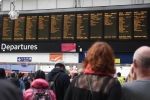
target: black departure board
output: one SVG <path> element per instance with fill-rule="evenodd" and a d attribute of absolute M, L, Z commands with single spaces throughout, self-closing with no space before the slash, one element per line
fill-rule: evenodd
<path fill-rule="evenodd" d="M 132 12 L 119 12 L 119 39 L 131 39 L 132 37 Z"/>
<path fill-rule="evenodd" d="M 19 18 L 15 20 L 14 31 L 14 41 L 23 41 L 24 40 L 25 26 L 25 16 L 21 16 L 23 17 L 19 17 Z"/>
<path fill-rule="evenodd" d="M 2 41 L 11 41 L 12 40 L 13 28 L 13 20 L 12 20 L 8 17 L 4 17 L 3 20 L 3 30 L 2 37 Z"/>
<path fill-rule="evenodd" d="M 102 29 L 103 19 L 102 21 L 103 14 L 101 13 L 91 13 L 90 16 L 90 39 L 98 39 L 102 38 L 102 31 L 103 33 Z"/>
<path fill-rule="evenodd" d="M 26 40 L 36 40 L 37 28 L 37 16 L 27 16 L 26 19 Z"/>
<path fill-rule="evenodd" d="M 51 33 L 50 31 L 51 35 L 50 33 L 51 40 L 57 40 L 61 39 L 62 29 L 62 15 L 51 15 Z"/>
<path fill-rule="evenodd" d="M 109 13 L 104 13 L 104 38 L 107 39 L 116 39 L 117 37 L 117 26 L 118 28 L 117 23 L 117 12 L 113 12 Z"/>
<path fill-rule="evenodd" d="M 89 27 L 89 14 L 77 14 L 77 36 L 76 34 L 77 38 L 78 39 L 88 39 Z"/>
<path fill-rule="evenodd" d="M 48 40 L 49 38 L 49 23 L 50 17 L 48 16 L 39 16 L 38 21 L 38 40 Z"/>
<path fill-rule="evenodd" d="M 137 39 L 147 39 L 147 11 L 134 11 L 134 38 Z"/>
<path fill-rule="evenodd" d="M 64 17 L 64 24 L 63 35 L 63 39 L 70 40 L 74 40 L 75 34 L 75 16 L 76 18 L 75 14 L 65 14 Z"/>

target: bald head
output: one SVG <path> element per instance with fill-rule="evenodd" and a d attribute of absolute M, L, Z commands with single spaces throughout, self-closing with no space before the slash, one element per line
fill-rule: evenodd
<path fill-rule="evenodd" d="M 133 58 L 135 60 L 136 60 L 138 66 L 144 68 L 150 68 L 150 47 L 146 46 L 143 46 L 139 48 L 135 51 Z"/>

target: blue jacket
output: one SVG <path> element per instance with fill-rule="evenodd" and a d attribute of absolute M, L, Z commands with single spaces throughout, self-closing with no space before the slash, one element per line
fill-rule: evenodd
<path fill-rule="evenodd" d="M 61 72 L 61 73 L 58 77 L 55 83 L 56 89 L 56 96 L 57 100 L 63 100 L 67 89 L 68 89 L 68 87 L 70 84 L 70 79 L 68 75 L 69 74 L 67 74 L 62 70 L 58 68 L 54 68 L 51 72 L 48 73 L 48 81 L 52 81 L 53 77 L 58 73 Z"/>
<path fill-rule="evenodd" d="M 20 88 L 19 88 L 22 93 L 23 93 L 24 86 L 24 82 L 20 79 L 19 80 L 20 84 Z"/>

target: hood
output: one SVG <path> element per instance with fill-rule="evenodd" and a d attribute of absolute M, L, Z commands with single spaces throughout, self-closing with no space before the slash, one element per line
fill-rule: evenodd
<path fill-rule="evenodd" d="M 47 89 L 49 87 L 49 83 L 45 80 L 43 79 L 37 79 L 33 81 L 31 85 L 31 87 L 38 89 Z"/>
<path fill-rule="evenodd" d="M 48 81 L 51 81 L 55 75 L 59 72 L 65 72 L 59 68 L 53 68 L 55 69 L 51 70 L 52 71 L 48 73 Z"/>

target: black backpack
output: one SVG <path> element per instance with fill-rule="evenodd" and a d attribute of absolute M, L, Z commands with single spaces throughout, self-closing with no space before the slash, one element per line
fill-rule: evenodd
<path fill-rule="evenodd" d="M 61 73 L 62 72 L 60 72 L 56 74 L 50 82 L 49 80 L 49 89 L 54 91 L 55 95 L 56 93 L 56 87 L 55 83 L 58 77 Z"/>

